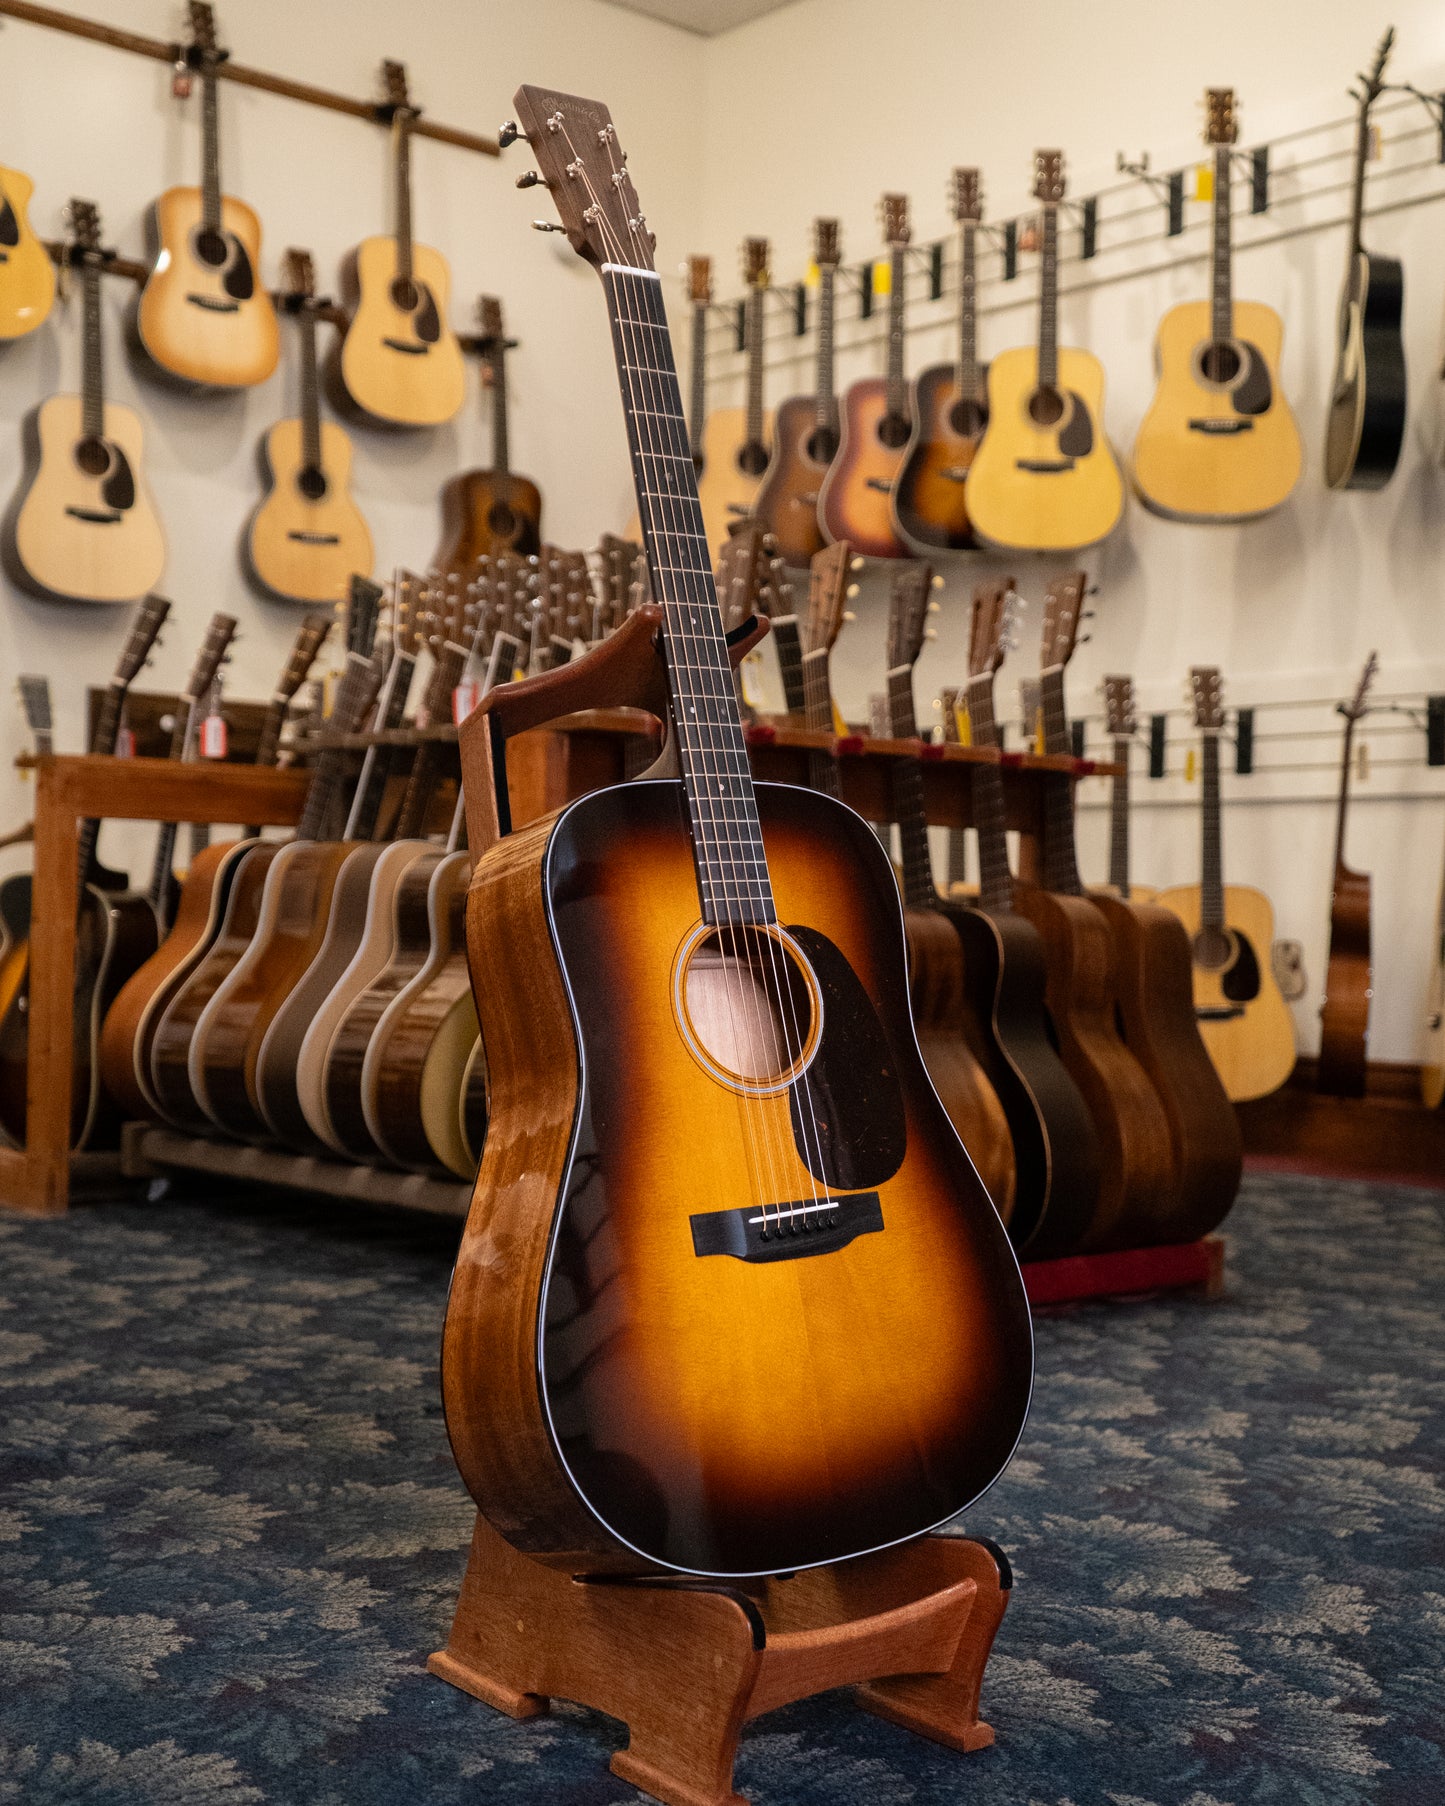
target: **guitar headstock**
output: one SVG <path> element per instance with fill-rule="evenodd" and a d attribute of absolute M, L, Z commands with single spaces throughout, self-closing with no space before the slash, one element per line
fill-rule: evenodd
<path fill-rule="evenodd" d="M 1218 667 L 1194 666 L 1190 672 L 1190 687 L 1193 704 L 1195 727 L 1204 734 L 1217 734 L 1222 731 L 1224 723 L 1222 676 Z"/>
<path fill-rule="evenodd" d="M 880 203 L 880 211 L 884 241 L 891 249 L 896 250 L 907 246 L 911 237 L 908 196 L 889 192 L 883 196 Z"/>
<path fill-rule="evenodd" d="M 330 631 L 331 623 L 329 616 L 319 612 L 306 615 L 299 630 L 291 654 L 276 686 L 276 695 L 288 702 L 301 688 Z"/>
<path fill-rule="evenodd" d="M 850 577 L 859 561 L 854 559 L 851 547 L 847 541 L 840 539 L 815 555 L 810 564 L 808 615 L 804 642 L 806 650 L 813 652 L 831 650 L 847 617 L 845 605 L 851 594 L 856 594 L 856 586 L 850 583 Z"/>
<path fill-rule="evenodd" d="M 44 752 L 50 749 L 53 726 L 50 685 L 47 676 L 21 675 L 17 681 L 19 694 L 27 725 L 39 751 Z"/>
<path fill-rule="evenodd" d="M 350 582 L 346 614 L 346 648 L 348 652 L 358 652 L 364 659 L 370 657 L 375 641 L 380 606 L 384 593 L 381 586 L 359 575 L 353 575 Z"/>
<path fill-rule="evenodd" d="M 382 62 L 382 85 L 384 94 L 383 111 L 388 118 L 404 120 L 414 116 L 417 110 L 410 100 L 406 67 L 403 62 L 387 59 Z"/>
<path fill-rule="evenodd" d="M 1238 141 L 1238 124 L 1234 91 L 1230 88 L 1212 88 L 1206 88 L 1204 142 L 1211 147 L 1229 146 Z"/>
<path fill-rule="evenodd" d="M 236 618 L 218 611 L 212 617 L 183 694 L 187 699 L 202 699 L 210 690 L 227 655 L 238 624 Z"/>
<path fill-rule="evenodd" d="M 205 71 L 212 71 L 226 56 L 218 46 L 213 6 L 204 0 L 188 0 L 188 20 L 192 46 L 198 66 Z"/>
<path fill-rule="evenodd" d="M 1351 722 L 1357 721 L 1368 712 L 1368 696 L 1377 674 L 1379 665 L 1378 654 L 1372 650 L 1364 666 L 1353 697 L 1349 703 L 1341 705 L 1340 712 Z"/>
<path fill-rule="evenodd" d="M 746 286 L 753 289 L 766 289 L 770 282 L 770 242 L 767 238 L 749 237 L 744 240 L 742 251 L 742 275 Z"/>
<path fill-rule="evenodd" d="M 445 621 L 437 618 L 433 607 L 438 598 L 430 579 L 403 569 L 397 573 L 392 588 L 388 622 L 393 648 L 404 656 L 416 658 L 425 642 L 435 651 L 432 638 L 440 645 L 445 636 Z"/>
<path fill-rule="evenodd" d="M 713 298 L 712 261 L 710 256 L 694 255 L 687 258 L 687 280 L 689 301 L 696 306 L 710 305 Z"/>
<path fill-rule="evenodd" d="M 1385 32 L 1377 48 L 1374 61 L 1368 73 L 1362 72 L 1358 79 L 1360 86 L 1351 90 L 1352 95 L 1368 110 L 1384 89 L 1383 73 L 1392 49 L 1395 35 L 1394 28 L 1390 27 Z"/>
<path fill-rule="evenodd" d="M 96 261 L 101 253 L 101 223 L 98 206 L 92 201 L 72 196 L 66 207 L 71 239 L 79 262 L 88 263 Z"/>
<path fill-rule="evenodd" d="M 932 598 L 935 581 L 931 567 L 922 561 L 900 564 L 894 573 L 889 601 L 887 645 L 887 662 L 890 670 L 914 665 L 921 653 L 927 633 L 927 616 L 937 607 Z"/>
<path fill-rule="evenodd" d="M 756 523 L 745 523 L 732 533 L 720 552 L 716 573 L 716 586 L 726 632 L 730 632 L 761 611 L 761 595 L 768 576 L 768 551 L 764 529 Z"/>
<path fill-rule="evenodd" d="M 1011 577 L 981 585 L 974 592 L 971 620 L 968 665 L 970 677 L 991 677 L 997 672 L 1014 643 L 1020 600 Z"/>
<path fill-rule="evenodd" d="M 285 279 L 285 305 L 290 311 L 299 312 L 314 303 L 316 287 L 314 262 L 310 251 L 293 247 L 286 250 L 284 257 Z"/>
<path fill-rule="evenodd" d="M 841 233 L 840 222 L 835 218 L 816 218 L 814 222 L 813 243 L 813 261 L 820 268 L 835 268 L 841 263 Z"/>
<path fill-rule="evenodd" d="M 1106 731 L 1110 739 L 1132 739 L 1137 731 L 1137 717 L 1133 682 L 1130 677 L 1122 675 L 1105 675 L 1102 684 L 1102 692 L 1105 705 Z"/>
<path fill-rule="evenodd" d="M 504 349 L 507 345 L 501 299 L 495 296 L 483 295 L 478 298 L 476 314 L 480 337 L 488 350 Z"/>
<path fill-rule="evenodd" d="M 112 684 L 123 688 L 128 686 L 144 667 L 148 660 L 170 611 L 171 603 L 162 597 L 149 595 L 140 604 L 113 674 Z"/>
<path fill-rule="evenodd" d="M 1040 663 L 1042 671 L 1066 667 L 1078 643 L 1078 632 L 1083 616 L 1083 603 L 1087 585 L 1086 573 L 1074 572 L 1051 582 L 1046 593 Z"/>
<path fill-rule="evenodd" d="M 601 627 L 604 634 L 616 629 L 633 609 L 646 599 L 648 585 L 644 552 L 639 544 L 612 534 L 604 534 L 598 546 L 601 586 Z"/>
<path fill-rule="evenodd" d="M 574 250 L 599 269 L 609 263 L 651 272 L 655 237 L 647 227 L 608 108 L 601 102 L 525 85 L 514 96 L 520 122 Z"/>
<path fill-rule="evenodd" d="M 953 170 L 950 182 L 953 217 L 958 224 L 978 223 L 982 217 L 981 177 L 979 169 L 970 167 L 958 167 Z"/>
<path fill-rule="evenodd" d="M 1033 196 L 1044 206 L 1057 206 L 1063 201 L 1066 191 L 1066 182 L 1064 170 L 1064 158 L 1061 150 L 1037 150 L 1034 157 L 1034 175 Z"/>

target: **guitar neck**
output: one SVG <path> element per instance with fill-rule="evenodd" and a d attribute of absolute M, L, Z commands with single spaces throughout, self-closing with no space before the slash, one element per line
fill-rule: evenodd
<path fill-rule="evenodd" d="M 108 686 L 98 714 L 89 749 L 92 755 L 113 756 L 117 746 L 126 689 L 125 684 L 113 682 Z M 91 879 L 95 870 L 96 850 L 101 823 L 100 817 L 82 820 L 78 833 L 78 875 L 81 892 Z"/>
<path fill-rule="evenodd" d="M 346 766 L 346 754 L 338 747 L 325 747 L 317 757 L 296 833 L 298 840 L 317 840 L 325 829 L 340 790 Z M 378 675 L 375 663 L 356 651 L 347 654 L 345 671 L 338 687 L 331 717 L 331 727 L 338 732 L 353 731 L 370 706 L 377 688 Z"/>
<path fill-rule="evenodd" d="M 1046 889 L 1062 894 L 1081 895 L 1083 888 L 1077 866 L 1073 780 L 1064 773 L 1048 773 L 1044 780 L 1044 873 Z M 1053 667 L 1040 674 L 1040 699 L 1046 751 L 1055 755 L 1070 752 L 1062 667 Z"/>
<path fill-rule="evenodd" d="M 1058 273 L 1057 230 L 1057 205 L 1049 204 L 1042 207 L 1041 224 L 1041 260 L 1038 353 L 1038 383 L 1041 388 L 1052 389 L 1058 385 L 1057 293 Z"/>
<path fill-rule="evenodd" d="M 500 475 L 506 475 L 510 468 L 508 407 L 505 346 L 499 343 L 490 354 L 491 383 L 492 391 L 493 449 L 492 463 L 494 471 Z"/>
<path fill-rule="evenodd" d="M 787 713 L 791 716 L 804 716 L 807 706 L 804 661 L 799 623 L 795 615 L 772 617 L 771 631 L 776 647 Z"/>
<path fill-rule="evenodd" d="M 1335 844 L 1335 865 L 1336 871 L 1344 865 L 1344 852 L 1353 758 L 1353 746 L 1356 723 L 1354 717 L 1348 717 L 1346 721 L 1343 743 Z"/>
<path fill-rule="evenodd" d="M 424 832 L 426 814 L 440 777 L 442 750 L 437 741 L 423 741 L 417 748 L 396 825 L 396 838 L 401 839 L 417 838 Z M 452 697 L 467 661 L 466 648 L 447 642 L 438 653 L 422 708 L 428 726 L 449 717 Z"/>
<path fill-rule="evenodd" d="M 1202 791 L 1201 924 L 1204 929 L 1222 929 L 1225 923 L 1224 894 L 1222 871 L 1222 836 L 1219 753 L 1219 738 L 1216 732 L 1206 732 L 1201 751 Z"/>
<path fill-rule="evenodd" d="M 1120 896 L 1128 898 L 1130 889 L 1130 790 L 1129 761 L 1131 742 L 1128 738 L 1116 736 L 1113 742 L 1113 760 L 1122 769 L 1112 780 L 1110 811 L 1110 883 Z"/>
<path fill-rule="evenodd" d="M 86 438 L 100 438 L 104 431 L 104 386 L 103 343 L 101 325 L 101 276 L 95 264 L 88 262 L 82 268 L 83 331 L 82 346 L 82 429 Z"/>
<path fill-rule="evenodd" d="M 955 378 L 956 393 L 961 400 L 978 401 L 979 379 L 976 336 L 976 227 L 971 221 L 961 226 L 959 346 Z"/>
<path fill-rule="evenodd" d="M 366 751 L 343 835 L 346 840 L 370 840 L 374 837 L 387 781 L 395 763 L 395 749 L 377 744 L 374 739 Z M 397 651 L 391 660 L 378 706 L 375 731 L 389 731 L 401 726 L 417 660 L 412 653 Z"/>
<path fill-rule="evenodd" d="M 167 821 L 159 825 L 148 896 L 164 927 L 167 921 L 169 896 L 178 831 L 177 822 Z M 167 757 L 171 762 L 185 759 L 194 743 L 198 722 L 198 700 L 192 696 L 182 696 L 174 717 Z"/>
<path fill-rule="evenodd" d="M 316 340 L 316 317 L 313 307 L 308 303 L 303 305 L 298 316 L 301 351 L 301 384 L 300 407 L 303 468 L 318 471 L 322 468 L 322 455 Z"/>
<path fill-rule="evenodd" d="M 1370 149 L 1370 131 L 1369 116 L 1371 101 L 1367 95 L 1361 102 L 1356 141 L 1355 166 L 1353 175 L 1350 234 L 1351 258 L 1358 256 L 1362 248 L 1363 211 L 1366 170 Z"/>
<path fill-rule="evenodd" d="M 886 402 L 888 414 L 895 418 L 905 418 L 908 410 L 905 372 L 904 341 L 906 265 L 905 246 L 894 245 L 891 252 L 890 271 L 889 338 L 887 359 Z"/>
<path fill-rule="evenodd" d="M 201 73 L 202 131 L 202 224 L 205 231 L 216 232 L 221 229 L 222 221 L 219 133 L 218 82 L 214 67 L 206 66 Z"/>
<path fill-rule="evenodd" d="M 823 432 L 835 432 L 838 424 L 838 409 L 835 385 L 835 268 L 831 265 L 823 265 L 819 271 L 819 301 L 816 376 L 816 426 Z"/>
<path fill-rule="evenodd" d="M 1212 339 L 1218 344 L 1233 338 L 1232 283 L 1232 223 L 1231 190 L 1232 152 L 1229 145 L 1215 146 L 1214 169 L 1211 318 Z"/>
<path fill-rule="evenodd" d="M 413 274 L 413 240 L 410 168 L 410 140 L 409 115 L 402 109 L 396 113 L 394 165 L 396 195 L 395 202 L 395 233 L 397 276 L 400 281 L 410 281 Z"/>
<path fill-rule="evenodd" d="M 904 874 L 904 899 L 909 908 L 930 909 L 937 907 L 937 895 L 933 879 L 920 761 L 910 758 L 892 760 L 892 792 L 895 818 L 899 828 Z M 917 739 L 911 664 L 891 669 L 886 676 L 890 729 L 894 739 Z"/>
<path fill-rule="evenodd" d="M 749 290 L 746 302 L 747 372 L 746 437 L 749 445 L 760 446 L 763 440 L 764 328 L 765 288 L 755 284 Z"/>
<path fill-rule="evenodd" d="M 602 267 L 654 600 L 664 609 L 669 697 L 690 826 L 702 914 L 707 923 L 772 924 L 776 916 L 751 775 L 718 603 L 659 279 L 653 271 L 609 262 Z"/>
<path fill-rule="evenodd" d="M 706 341 L 708 310 L 707 302 L 697 302 L 693 304 L 690 355 L 690 415 L 689 446 L 695 465 L 700 466 L 702 460 L 706 402 L 706 373 L 707 351 Z"/>
<path fill-rule="evenodd" d="M 824 646 L 806 653 L 802 661 L 805 724 L 810 731 L 833 734 L 834 728 L 828 649 Z M 841 788 L 835 759 L 826 751 L 811 749 L 808 755 L 809 786 L 834 797 L 841 797 Z"/>
<path fill-rule="evenodd" d="M 1001 766 L 993 762 L 972 767 L 971 774 L 974 819 L 978 847 L 981 908 L 995 914 L 1011 911 L 1013 900 L 1013 879 L 1007 851 L 1007 823 Z M 971 679 L 968 686 L 968 705 L 971 742 L 975 747 L 996 749 L 1000 742 L 994 714 L 992 676 L 985 674 Z"/>

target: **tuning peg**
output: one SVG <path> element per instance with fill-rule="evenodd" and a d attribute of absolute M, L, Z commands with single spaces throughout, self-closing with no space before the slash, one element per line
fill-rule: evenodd
<path fill-rule="evenodd" d="M 557 233 L 566 230 L 563 226 L 555 222 L 537 219 L 531 222 L 533 229 L 546 233 Z"/>
<path fill-rule="evenodd" d="M 942 590 L 944 586 L 944 580 L 942 576 L 938 574 L 934 574 L 931 579 L 931 587 L 936 590 Z"/>
<path fill-rule="evenodd" d="M 841 616 L 843 623 L 852 623 L 856 622 L 856 615 L 853 611 L 845 610 Z"/>
<path fill-rule="evenodd" d="M 520 135 L 519 127 L 515 121 L 505 121 L 498 130 L 498 143 L 500 148 L 504 149 L 510 147 Z"/>
<path fill-rule="evenodd" d="M 937 637 L 936 630 L 929 628 L 925 630 L 923 637 L 925 641 L 936 641 Z"/>
<path fill-rule="evenodd" d="M 927 605 L 927 613 L 931 615 L 938 614 L 941 610 L 941 605 L 936 601 L 930 601 Z"/>
<path fill-rule="evenodd" d="M 854 599 L 860 594 L 860 586 L 857 584 L 850 584 L 845 591 L 845 595 L 847 599 Z"/>
<path fill-rule="evenodd" d="M 548 186 L 537 170 L 529 170 L 516 179 L 515 187 L 519 189 L 528 189 L 540 185 Z"/>

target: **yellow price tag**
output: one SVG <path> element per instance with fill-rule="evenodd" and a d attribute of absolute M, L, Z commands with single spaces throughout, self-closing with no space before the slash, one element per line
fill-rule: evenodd
<path fill-rule="evenodd" d="M 805 272 L 805 285 L 809 288 L 817 288 L 820 283 L 820 273 L 817 263 L 810 261 Z"/>
<path fill-rule="evenodd" d="M 751 709 L 760 709 L 763 704 L 762 688 L 759 678 L 762 662 L 760 654 L 753 652 L 746 657 L 739 668 L 740 681 L 744 703 Z"/>
<path fill-rule="evenodd" d="M 330 669 L 324 674 L 322 690 L 322 709 L 323 719 L 331 716 L 336 689 L 341 675 L 337 669 Z"/>
<path fill-rule="evenodd" d="M 1191 747 L 1186 752 L 1184 771 L 1184 777 L 1187 782 L 1194 782 L 1196 775 L 1196 754 L 1195 749 Z"/>
<path fill-rule="evenodd" d="M 891 294 L 891 261 L 887 259 L 879 259 L 872 266 L 872 288 L 875 296 L 884 297 Z"/>
<path fill-rule="evenodd" d="M 1200 202 L 1211 202 L 1214 197 L 1214 171 L 1209 163 L 1200 163 L 1194 167 L 1194 189 L 1193 198 Z"/>
<path fill-rule="evenodd" d="M 836 701 L 832 700 L 832 713 L 833 731 L 836 738 L 847 738 L 850 731 Z"/>
<path fill-rule="evenodd" d="M 958 742 L 965 747 L 972 746 L 971 722 L 966 705 L 962 700 L 955 705 L 954 718 Z"/>

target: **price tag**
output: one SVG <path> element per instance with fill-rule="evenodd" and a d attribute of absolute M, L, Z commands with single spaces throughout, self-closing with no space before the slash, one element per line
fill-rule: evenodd
<path fill-rule="evenodd" d="M 463 678 L 453 691 L 452 710 L 454 724 L 460 726 L 478 706 L 482 695 L 481 681 L 474 676 Z"/>
<path fill-rule="evenodd" d="M 761 709 L 763 705 L 762 685 L 759 680 L 762 661 L 760 654 L 755 652 L 749 654 L 742 662 L 739 668 L 739 674 L 743 698 L 746 705 L 753 709 Z"/>
<path fill-rule="evenodd" d="M 228 753 L 228 731 L 226 719 L 220 713 L 212 713 L 202 721 L 199 737 L 199 750 L 203 759 L 224 760 Z"/>
<path fill-rule="evenodd" d="M 1193 199 L 1200 202 L 1211 202 L 1214 197 L 1214 173 L 1212 165 L 1207 163 L 1200 163 L 1194 167 Z"/>
<path fill-rule="evenodd" d="M 846 722 L 836 701 L 832 701 L 832 719 L 834 736 L 841 739 L 848 737 L 851 731 Z"/>
<path fill-rule="evenodd" d="M 171 83 L 172 97 L 177 100 L 187 100 L 192 92 L 192 72 L 184 56 L 178 57 L 173 66 Z"/>
<path fill-rule="evenodd" d="M 1194 782 L 1196 775 L 1196 756 L 1195 751 L 1192 747 L 1187 750 L 1185 759 L 1184 774 L 1186 782 Z"/>
<path fill-rule="evenodd" d="M 954 719 L 959 744 L 967 747 L 972 745 L 971 728 L 971 723 L 966 704 L 959 700 L 954 709 Z"/>
<path fill-rule="evenodd" d="M 1368 127 L 1367 133 L 1366 154 L 1368 161 L 1378 161 L 1382 154 L 1382 135 L 1380 126 L 1372 122 Z"/>
<path fill-rule="evenodd" d="M 872 291 L 875 296 L 883 297 L 891 294 L 891 282 L 892 268 L 890 259 L 879 259 L 872 265 Z"/>
<path fill-rule="evenodd" d="M 133 758 L 135 754 L 136 742 L 134 732 L 128 727 L 122 725 L 117 734 L 115 756 L 119 758 Z"/>

